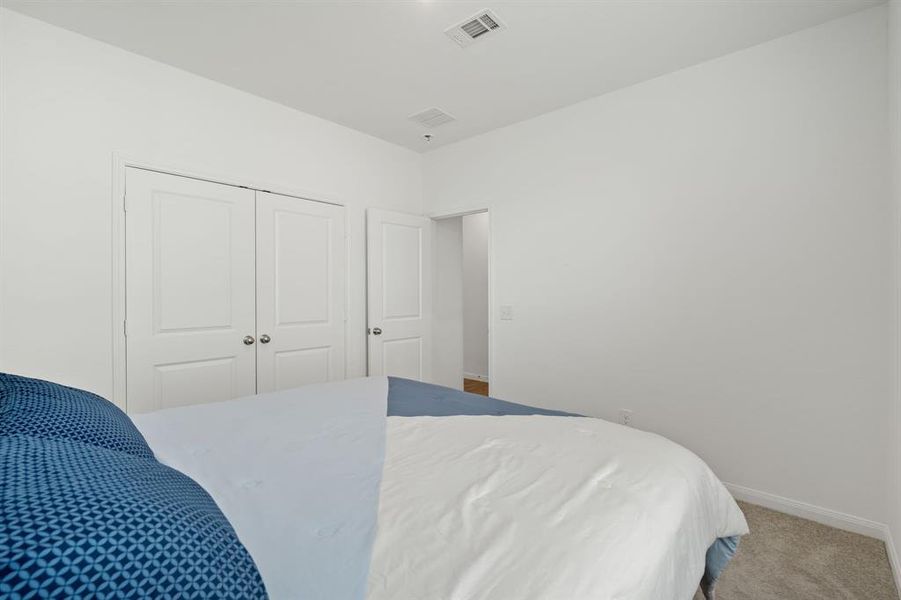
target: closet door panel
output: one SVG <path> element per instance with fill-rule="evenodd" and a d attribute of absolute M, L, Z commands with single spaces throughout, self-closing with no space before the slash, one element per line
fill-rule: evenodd
<path fill-rule="evenodd" d="M 251 190 L 143 170 L 130 168 L 126 171 L 126 270 L 127 410 L 134 413 L 185 405 L 223 400 L 255 393 L 256 369 L 255 347 L 244 343 L 245 336 L 255 336 L 254 194 Z"/>
<path fill-rule="evenodd" d="M 345 306 L 346 288 L 345 213 L 342 207 L 265 192 L 257 192 L 257 328 L 261 342 L 258 348 L 258 391 L 263 392 L 292 388 L 308 384 L 343 379 L 345 375 Z"/>

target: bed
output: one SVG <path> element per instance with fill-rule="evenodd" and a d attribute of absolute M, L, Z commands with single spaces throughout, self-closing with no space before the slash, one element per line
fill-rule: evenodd
<path fill-rule="evenodd" d="M 715 584 L 748 527 L 738 506 L 708 467 L 691 452 L 659 436 L 595 419 L 511 403 L 403 379 L 375 377 L 312 386 L 219 403 L 184 407 L 132 417 L 157 462 L 196 483 L 210 496 L 255 566 L 266 595 L 272 598 L 465 599 L 591 598 L 649 600 L 690 600 L 700 583 L 708 598 L 715 596 Z M 15 580 L 0 554 L 0 581 Z M 242 579 L 259 593 L 242 562 Z M 0 549 L 9 530 L 0 520 Z"/>

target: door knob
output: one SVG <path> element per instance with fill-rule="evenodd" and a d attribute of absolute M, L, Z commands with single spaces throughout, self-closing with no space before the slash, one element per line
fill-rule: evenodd
<path fill-rule="evenodd" d="M 270 336 L 268 334 L 264 334 L 260 337 L 260 341 L 262 344 L 266 344 L 270 342 L 271 340 Z"/>
<path fill-rule="evenodd" d="M 254 344 L 255 340 L 256 339 L 252 336 L 248 335 L 243 338 L 243 343 L 246 345 L 250 345 Z"/>
<path fill-rule="evenodd" d="M 372 334 L 375 335 L 381 335 L 382 333 L 382 329 L 378 327 L 376 327 L 372 329 Z"/>

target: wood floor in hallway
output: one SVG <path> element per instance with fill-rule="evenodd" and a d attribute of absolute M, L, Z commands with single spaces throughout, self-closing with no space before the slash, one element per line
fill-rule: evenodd
<path fill-rule="evenodd" d="M 464 391 L 466 392 L 489 396 L 489 383 L 485 381 L 481 381 L 477 380 L 464 378 Z"/>

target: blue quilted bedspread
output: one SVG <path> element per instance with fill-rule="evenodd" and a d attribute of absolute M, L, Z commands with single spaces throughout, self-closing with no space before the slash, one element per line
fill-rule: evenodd
<path fill-rule="evenodd" d="M 111 598 L 258 599 L 267 595 L 253 560 L 235 534 L 233 528 L 206 491 L 187 476 L 158 462 L 144 439 L 123 411 L 96 395 L 52 383 L 0 373 L 0 598 Z"/>

